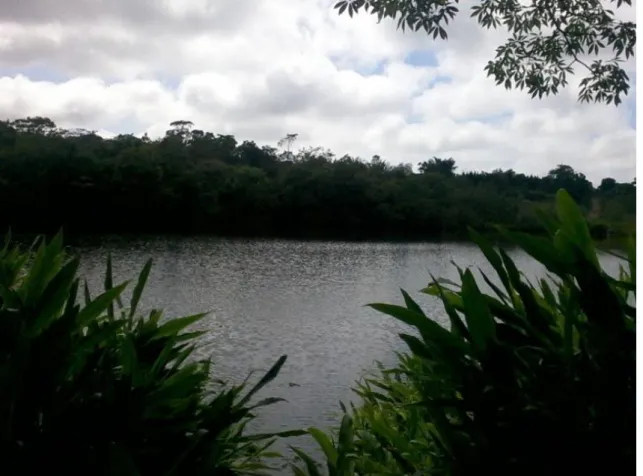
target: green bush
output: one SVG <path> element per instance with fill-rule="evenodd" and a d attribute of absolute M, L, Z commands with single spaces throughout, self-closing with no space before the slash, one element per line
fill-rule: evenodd
<path fill-rule="evenodd" d="M 423 408 L 415 404 L 421 397 L 412 377 L 420 374 L 418 366 L 423 363 L 411 355 L 399 354 L 399 367 L 394 369 L 385 369 L 379 364 L 377 369 L 359 382 L 355 391 L 362 401 L 358 408 L 351 404 L 350 416 L 343 404 L 344 416 L 339 431 L 329 435 L 311 427 L 309 432 L 321 449 L 326 461 L 326 472 L 330 475 L 374 474 L 411 474 L 418 468 L 430 467 L 434 446 Z M 322 474 L 315 461 L 297 448 L 293 448 L 298 458 L 305 463 L 306 469 L 299 468 L 296 463 L 290 465 L 297 476 Z"/>
<path fill-rule="evenodd" d="M 400 335 L 412 353 L 402 358 L 395 372 L 405 377 L 393 383 L 386 372 L 357 389 L 365 403 L 345 413 L 339 438 L 310 430 L 327 457 L 329 474 L 435 474 L 466 475 L 493 474 L 532 475 L 633 473 L 635 466 L 635 306 L 636 262 L 633 242 L 618 277 L 611 277 L 602 269 L 586 223 L 579 209 L 565 191 L 557 193 L 557 219 L 541 215 L 548 238 L 504 231 L 504 236 L 545 266 L 550 274 L 533 285 L 522 275 L 509 255 L 472 231 L 472 236 L 497 274 L 495 281 L 480 270 L 481 278 L 492 292 L 484 293 L 472 271 L 459 269 L 460 284 L 436 279 L 423 292 L 440 298 L 451 322 L 449 330 L 431 320 L 408 294 L 404 293 L 405 306 L 373 303 L 372 307 L 409 325 L 414 332 Z M 321 474 L 301 453 L 307 469 L 295 467 L 295 474 Z M 332 464 L 341 458 L 351 464 Z M 369 461 L 382 466 L 366 466 Z"/>
<path fill-rule="evenodd" d="M 8 241 L 0 253 L 0 450 L 3 456 L 4 474 L 36 474 L 45 470 L 51 474 L 136 475 L 258 474 L 267 467 L 266 458 L 275 455 L 268 450 L 276 435 L 248 434 L 244 427 L 253 419 L 253 409 L 279 401 L 271 397 L 251 405 L 250 398 L 275 377 L 285 360 L 285 355 L 248 391 L 245 385 L 214 387 L 209 361 L 195 359 L 192 355 L 199 333 L 185 331 L 203 315 L 162 320 L 161 311 L 153 310 L 145 318 L 136 312 L 151 267 L 151 261 L 146 264 L 132 292 L 128 308 L 123 305 L 123 292 L 128 284 L 113 285 L 110 260 L 107 267 L 104 292 L 92 299 L 86 284 L 82 288 L 77 274 L 79 259 L 66 257 L 62 249 L 62 240 L 59 234 L 49 243 L 42 242 L 34 252 L 21 250 Z"/>

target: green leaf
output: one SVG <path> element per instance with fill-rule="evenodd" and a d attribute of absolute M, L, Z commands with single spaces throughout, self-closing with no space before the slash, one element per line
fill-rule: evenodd
<path fill-rule="evenodd" d="M 239 406 L 245 405 L 252 397 L 253 395 L 270 382 L 277 376 L 281 368 L 287 359 L 287 355 L 282 355 L 277 361 L 261 379 L 248 393 L 241 401 L 239 404 Z"/>
<path fill-rule="evenodd" d="M 301 450 L 295 447 L 290 446 L 293 452 L 303 461 L 306 466 L 307 472 L 308 470 L 307 476 L 322 476 L 317 466 L 317 463 L 309 456 Z M 297 474 L 301 474 L 305 475 L 307 474 L 300 470 L 294 472 Z"/>
<path fill-rule="evenodd" d="M 551 240 L 519 232 L 511 232 L 507 230 L 503 230 L 503 234 L 511 241 L 519 246 L 537 261 L 546 267 L 550 271 L 556 274 L 560 275 L 564 274 L 568 271 L 567 267 L 569 264 L 568 260 L 562 260 L 560 255 L 552 244 Z"/>
<path fill-rule="evenodd" d="M 434 360 L 435 356 L 424 342 L 417 338 L 417 337 L 402 333 L 403 334 L 399 334 L 400 338 L 406 343 L 413 354 L 419 357 L 424 358 L 430 360 Z"/>
<path fill-rule="evenodd" d="M 207 312 L 190 316 L 172 319 L 160 326 L 154 333 L 153 339 L 157 339 L 172 336 L 176 336 L 183 330 L 189 326 L 197 322 L 207 315 Z"/>
<path fill-rule="evenodd" d="M 82 325 L 84 325 L 102 314 L 108 307 L 125 289 L 128 283 L 126 282 L 111 289 L 105 292 L 87 304 L 78 314 L 78 322 Z"/>
<path fill-rule="evenodd" d="M 543 209 L 537 208 L 535 211 L 536 216 L 547 232 L 551 239 L 558 230 L 560 226 L 559 222 L 549 213 L 545 212 Z"/>
<path fill-rule="evenodd" d="M 138 360 L 136 349 L 131 337 L 132 336 L 128 336 L 123 339 L 121 346 L 121 362 L 123 369 L 123 373 L 126 375 L 133 375 L 137 366 Z"/>
<path fill-rule="evenodd" d="M 312 427 L 308 429 L 309 434 L 313 437 L 322 450 L 327 460 L 331 467 L 335 468 L 337 464 L 338 454 L 336 449 L 333 444 L 331 440 L 325 433 L 320 430 Z"/>
<path fill-rule="evenodd" d="M 292 469 L 294 475 L 297 476 L 307 476 L 311 475 L 312 476 L 316 476 L 315 473 L 308 473 L 308 474 L 300 468 L 295 465 L 291 463 L 290 462 L 291 471 Z"/>
<path fill-rule="evenodd" d="M 271 433 L 257 433 L 250 435 L 244 436 L 243 439 L 249 441 L 264 440 L 268 438 L 272 438 L 276 437 L 281 438 L 287 438 L 303 436 L 310 434 L 304 430 L 288 430 L 283 432 Z"/>
<path fill-rule="evenodd" d="M 627 249 L 628 257 L 629 273 L 630 279 L 632 283 L 636 283 L 636 243 L 634 239 L 630 237 L 628 240 Z"/>
<path fill-rule="evenodd" d="M 401 290 L 407 308 L 420 314 L 425 315 L 423 311 L 419 305 L 410 297 L 406 291 L 402 290 Z"/>
<path fill-rule="evenodd" d="M 135 313 L 144 289 L 149 276 L 153 261 L 152 259 L 149 259 L 144 266 L 140 274 L 136 285 L 133 291 L 130 303 L 130 313 L 129 315 L 130 319 L 134 317 Z"/>
<path fill-rule="evenodd" d="M 338 439 L 337 451 L 338 455 L 337 460 L 337 473 L 340 475 L 350 475 L 352 472 L 352 467 L 353 463 L 350 458 L 349 453 L 353 448 L 354 433 L 353 428 L 353 421 L 349 414 L 345 413 L 342 419 Z"/>
<path fill-rule="evenodd" d="M 504 292 L 494 283 L 491 280 L 482 269 L 478 268 L 478 270 L 483 278 L 486 284 L 492 289 L 499 299 L 506 303 L 509 299 L 506 293 Z"/>
<path fill-rule="evenodd" d="M 418 329 L 425 342 L 431 342 L 456 349 L 460 352 L 468 353 L 468 348 L 465 343 L 456 336 L 438 324 L 424 316 L 401 306 L 379 303 L 368 305 L 376 310 L 391 316 Z"/>
<path fill-rule="evenodd" d="M 57 318 L 66 301 L 70 296 L 71 289 L 74 282 L 79 263 L 79 259 L 74 259 L 65 265 L 53 278 L 48 284 L 42 294 L 35 312 L 36 318 L 32 330 L 34 336 L 39 335 L 43 330 L 54 322 Z"/>
<path fill-rule="evenodd" d="M 458 306 L 462 304 L 460 296 L 454 292 L 445 290 L 431 274 L 431 276 L 435 283 L 425 291 L 431 294 L 437 296 L 441 299 L 445 310 L 449 317 L 452 329 L 451 332 L 457 336 L 464 338 L 470 341 L 470 335 L 468 330 L 461 319 L 456 310 L 460 310 L 463 311 L 463 307 Z"/>
<path fill-rule="evenodd" d="M 464 314 L 471 337 L 475 346 L 483 351 L 485 350 L 489 341 L 495 339 L 495 322 L 490 312 L 484 297 L 478 288 L 473 275 L 469 269 L 463 275 L 462 297 L 465 310 Z"/>
<path fill-rule="evenodd" d="M 104 286 L 105 292 L 113 288 L 113 281 L 112 262 L 111 253 L 108 253 L 106 270 L 105 277 Z M 113 320 L 114 317 L 114 306 L 112 302 L 108 307 L 108 317 Z M 119 302 L 120 304 L 120 297 L 118 297 Z"/>
<path fill-rule="evenodd" d="M 268 406 L 277 403 L 284 402 L 288 402 L 285 399 L 276 397 L 269 397 L 258 402 L 250 407 L 248 408 L 251 410 L 258 408 Z"/>
<path fill-rule="evenodd" d="M 92 300 L 91 297 L 89 289 L 87 280 L 85 278 L 84 283 L 84 298 L 86 307 L 88 305 L 89 305 Z"/>
<path fill-rule="evenodd" d="M 492 243 L 483 236 L 471 228 L 469 228 L 469 233 L 472 240 L 480 249 L 489 263 L 491 264 L 505 287 L 509 291 L 510 287 L 507 274 L 503 267 L 503 264 L 500 256 L 494 249 Z"/>
<path fill-rule="evenodd" d="M 583 252 L 585 256 L 594 266 L 599 267 L 597 255 L 586 220 L 580 209 L 566 190 L 562 189 L 556 193 L 556 209 L 561 222 L 561 229 Z"/>
<path fill-rule="evenodd" d="M 59 232 L 52 240 L 49 244 L 42 243 L 37 252 L 34 261 L 30 266 L 28 275 L 25 281 L 25 302 L 28 303 L 39 299 L 52 275 L 58 271 L 63 258 L 62 251 L 62 233 Z"/>

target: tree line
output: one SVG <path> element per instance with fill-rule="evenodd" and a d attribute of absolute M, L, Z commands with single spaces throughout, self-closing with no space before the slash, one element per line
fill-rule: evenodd
<path fill-rule="evenodd" d="M 66 233 L 211 233 L 224 236 L 249 236 L 334 239 L 429 239 L 465 236 L 469 226 L 483 231 L 496 224 L 523 231 L 540 230 L 536 211 L 553 207 L 555 191 L 564 187 L 587 213 L 595 229 L 628 232 L 635 220 L 636 182 L 624 183 L 605 177 L 597 188 L 581 173 L 562 163 L 544 176 L 527 175 L 510 170 L 458 173 L 455 159 L 434 157 L 423 161 L 415 172 L 410 164 L 391 165 L 377 155 L 368 160 L 347 155 L 339 157 L 324 148 L 303 148 L 293 151 L 298 134 L 288 134 L 275 148 L 250 141 L 238 142 L 233 135 L 216 134 L 195 128 L 190 121 L 174 121 L 163 137 L 154 140 L 125 133 L 109 139 L 84 129 L 63 130 L 47 117 L 30 117 L 0 122 L 0 198 L 5 205 L 0 216 L 0 225 L 18 232 L 51 232 L 63 227 Z"/>

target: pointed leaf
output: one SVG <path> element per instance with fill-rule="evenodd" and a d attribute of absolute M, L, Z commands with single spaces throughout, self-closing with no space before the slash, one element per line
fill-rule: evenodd
<path fill-rule="evenodd" d="M 478 288 L 473 275 L 469 269 L 464 274 L 463 280 L 462 297 L 465 310 L 464 314 L 471 337 L 476 347 L 484 351 L 489 341 L 495 339 L 495 323 L 483 295 Z"/>
<path fill-rule="evenodd" d="M 580 209 L 566 190 L 562 189 L 556 193 L 556 209 L 561 222 L 561 229 L 583 252 L 585 256 L 592 264 L 598 268 L 598 260 L 587 222 Z"/>
<path fill-rule="evenodd" d="M 93 300 L 80 311 L 78 315 L 78 322 L 84 325 L 102 314 L 108 307 L 125 289 L 128 283 L 127 282 L 115 287 L 102 294 Z"/>
<path fill-rule="evenodd" d="M 337 451 L 333 444 L 331 440 L 325 433 L 320 430 L 312 427 L 308 429 L 309 434 L 313 437 L 324 453 L 328 462 L 332 467 L 336 467 L 338 455 Z"/>
<path fill-rule="evenodd" d="M 419 305 L 410 297 L 406 291 L 402 290 L 401 290 L 407 308 L 420 314 L 425 315 L 423 311 Z"/>
<path fill-rule="evenodd" d="M 246 395 L 239 404 L 241 406 L 245 405 L 255 393 L 259 391 L 263 387 L 274 379 L 278 374 L 281 368 L 285 362 L 288 356 L 282 355 L 278 360 L 270 369 L 252 389 Z"/>
<path fill-rule="evenodd" d="M 149 259 L 144 266 L 140 274 L 136 285 L 133 291 L 130 303 L 130 319 L 134 317 L 135 313 L 144 289 L 149 276 L 153 261 L 152 259 Z"/>
<path fill-rule="evenodd" d="M 307 471 L 309 476 L 322 476 L 317 466 L 317 463 L 309 456 L 301 450 L 295 447 L 291 446 L 292 451 L 302 460 L 306 466 Z M 302 472 L 300 473 L 296 471 L 296 474 L 307 474 Z"/>
<path fill-rule="evenodd" d="M 172 336 L 176 336 L 187 327 L 197 322 L 207 315 L 207 312 L 190 316 L 172 319 L 162 325 L 156 330 L 152 339 L 157 339 Z"/>

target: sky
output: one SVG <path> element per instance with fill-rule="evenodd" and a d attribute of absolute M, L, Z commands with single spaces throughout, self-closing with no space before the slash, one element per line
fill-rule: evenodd
<path fill-rule="evenodd" d="M 434 156 L 455 158 L 459 171 L 509 169 L 528 174 L 545 174 L 559 163 L 567 163 L 596 183 L 608 176 L 627 182 L 635 177 L 635 85 L 621 107 L 577 102 L 579 75 L 557 96 L 534 101 L 525 91 L 508 91 L 496 85 L 483 69 L 506 33 L 481 29 L 469 16 L 466 4 L 450 28 L 448 41 L 434 40 L 423 33 L 402 33 L 391 20 L 378 24 L 375 17 L 366 14 L 338 16 L 329 0 L 4 0 L 0 13 L 0 113 L 1 119 L 41 115 L 52 118 L 60 127 L 90 129 L 106 135 L 124 133 L 162 135 L 173 120 L 191 120 L 197 128 L 273 146 L 288 133 L 299 133 L 296 147 L 320 146 L 339 155 L 349 154 L 368 159 L 377 154 L 391 164 L 406 163 L 416 164 Z M 619 8 L 618 16 L 634 20 L 634 7 Z M 635 61 L 629 61 L 625 68 L 633 78 Z"/>

